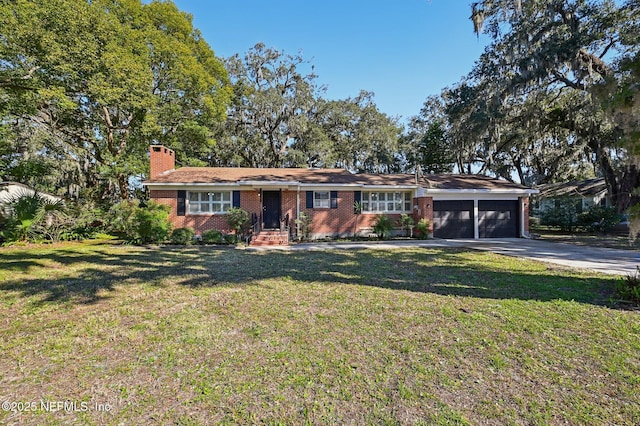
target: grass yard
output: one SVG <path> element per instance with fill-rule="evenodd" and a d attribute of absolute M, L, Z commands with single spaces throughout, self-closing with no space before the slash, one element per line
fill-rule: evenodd
<path fill-rule="evenodd" d="M 533 235 L 538 239 L 544 240 L 549 242 L 566 243 L 581 246 L 610 248 L 622 250 L 632 250 L 636 251 L 640 250 L 640 239 L 635 241 L 630 241 L 628 234 L 620 233 L 607 233 L 607 234 L 583 232 L 577 232 L 571 233 L 557 230 L 544 226 L 535 226 L 532 231 Z"/>
<path fill-rule="evenodd" d="M 60 244 L 49 247 L 0 249 L 0 400 L 9 402 L 0 413 L 0 423 L 11 424 L 333 424 L 640 424 L 640 312 L 611 309 L 609 303 L 617 278 L 575 271 L 488 253 L 461 250 L 421 249 L 308 252 L 261 252 L 205 247 L 145 248 L 93 243 Z"/>

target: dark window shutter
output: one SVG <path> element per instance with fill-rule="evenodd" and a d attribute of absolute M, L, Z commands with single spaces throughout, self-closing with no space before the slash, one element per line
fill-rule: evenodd
<path fill-rule="evenodd" d="M 237 191 L 233 191 L 233 199 L 232 197 L 233 202 L 232 206 L 236 208 L 240 208 L 240 191 L 236 190 Z"/>
<path fill-rule="evenodd" d="M 331 191 L 330 194 L 330 208 L 335 209 L 338 207 L 338 198 L 337 191 Z"/>
<path fill-rule="evenodd" d="M 356 207 L 356 203 L 360 204 L 360 210 L 361 208 L 361 191 L 354 191 L 354 213 L 356 214 L 360 213 Z"/>
<path fill-rule="evenodd" d="M 312 191 L 306 191 L 306 208 L 313 208 L 314 194 L 314 192 Z"/>
<path fill-rule="evenodd" d="M 186 191 L 184 190 L 178 190 L 177 193 L 177 216 L 185 216 L 186 210 Z"/>

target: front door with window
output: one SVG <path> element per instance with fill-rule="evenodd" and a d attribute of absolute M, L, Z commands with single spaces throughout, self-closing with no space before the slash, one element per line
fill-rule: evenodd
<path fill-rule="evenodd" d="M 264 228 L 278 229 L 280 228 L 281 206 L 281 191 L 263 191 L 262 198 Z"/>

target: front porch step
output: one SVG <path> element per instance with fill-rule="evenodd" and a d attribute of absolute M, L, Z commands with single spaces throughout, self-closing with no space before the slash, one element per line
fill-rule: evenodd
<path fill-rule="evenodd" d="M 268 246 L 289 245 L 289 235 L 287 231 L 271 230 L 263 230 L 257 234 L 251 239 L 250 246 Z"/>

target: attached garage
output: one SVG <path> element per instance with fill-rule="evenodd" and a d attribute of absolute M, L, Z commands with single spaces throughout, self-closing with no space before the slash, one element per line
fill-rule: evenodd
<path fill-rule="evenodd" d="M 450 239 L 461 238 L 474 238 L 474 200 L 451 200 L 449 201 L 433 201 L 434 233 L 434 238 L 446 238 Z"/>
<path fill-rule="evenodd" d="M 480 238 L 514 238 L 518 237 L 518 201 L 504 200 L 478 200 L 478 228 Z"/>

